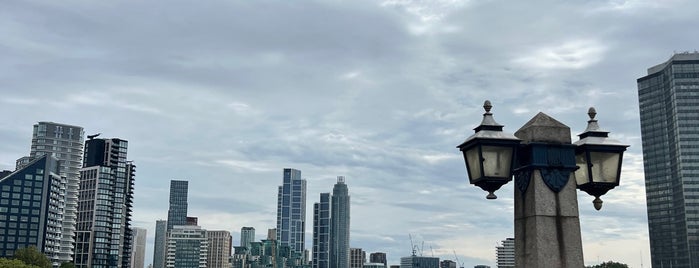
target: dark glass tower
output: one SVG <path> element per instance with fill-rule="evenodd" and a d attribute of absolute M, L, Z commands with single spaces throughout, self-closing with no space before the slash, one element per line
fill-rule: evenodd
<path fill-rule="evenodd" d="M 283 170 L 283 185 L 278 188 L 277 232 L 277 240 L 280 247 L 288 247 L 290 251 L 289 256 L 296 258 L 303 258 L 305 247 L 305 230 L 306 208 L 306 180 L 301 179 L 301 171 L 293 169 L 287 168 Z"/>
<path fill-rule="evenodd" d="M 314 204 L 313 233 L 313 255 L 312 268 L 330 268 L 329 264 L 330 222 L 330 193 L 320 193 L 320 202 Z"/>
<path fill-rule="evenodd" d="M 350 262 L 350 242 L 350 197 L 348 194 L 348 189 L 343 176 L 338 176 L 337 182 L 334 186 L 331 202 L 331 221 L 330 252 L 330 267 L 337 268 L 349 268 Z"/>
<path fill-rule="evenodd" d="M 637 79 L 638 87 L 645 176 L 646 194 L 652 266 L 682 268 L 699 267 L 699 83 L 699 53 L 674 54 L 668 61 L 648 69 L 648 75 Z"/>
<path fill-rule="evenodd" d="M 187 209 L 188 205 L 187 201 L 188 191 L 188 181 L 176 180 L 171 180 L 170 186 L 169 201 L 168 217 L 167 222 L 167 230 L 170 231 L 173 226 L 180 226 L 187 225 Z"/>
<path fill-rule="evenodd" d="M 85 144 L 85 156 L 83 162 L 83 167 L 80 171 L 80 183 L 78 201 L 75 263 L 77 267 L 128 267 L 130 263 L 133 234 L 130 226 L 133 200 L 133 190 L 135 174 L 135 165 L 127 159 L 128 142 L 117 138 L 109 139 L 95 139 L 93 135 Z"/>
<path fill-rule="evenodd" d="M 62 262 L 61 255 L 61 245 L 66 181 L 64 177 L 59 176 L 59 160 L 51 155 L 42 155 L 27 163 L 21 168 L 13 172 L 0 177 L 0 258 L 12 258 L 16 249 L 34 246 L 51 260 L 53 264 L 57 266 Z"/>
<path fill-rule="evenodd" d="M 167 247 L 166 243 L 167 235 L 167 221 L 163 220 L 156 221 L 156 226 L 154 244 L 153 268 L 165 268 L 166 262 L 166 257 Z"/>

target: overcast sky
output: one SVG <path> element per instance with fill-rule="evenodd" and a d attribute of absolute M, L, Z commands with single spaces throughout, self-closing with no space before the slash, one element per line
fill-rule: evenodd
<path fill-rule="evenodd" d="M 13 169 L 15 160 L 29 153 L 32 125 L 43 120 L 83 126 L 87 133 L 129 140 L 128 158 L 137 164 L 133 226 L 149 228 L 146 265 L 151 262 L 155 220 L 167 218 L 169 179 L 189 179 L 189 213 L 206 229 L 231 231 L 238 246 L 241 226 L 255 226 L 258 240 L 265 237 L 267 228 L 275 228 L 277 186 L 281 184 L 283 167 L 299 168 L 307 182 L 307 248 L 311 249 L 312 206 L 322 192 L 330 192 L 338 174 L 346 176 L 351 196 L 351 247 L 387 252 L 390 265 L 411 252 L 409 233 L 419 246 L 424 242 L 424 254 L 453 259 L 455 250 L 467 268 L 481 263 L 494 266 L 496 242 L 513 235 L 513 182 L 498 191 L 498 200 L 486 200 L 483 190 L 468 184 L 465 166 L 456 146 L 464 140 L 481 120 L 483 100 L 492 100 L 495 119 L 513 133 L 540 110 L 570 126 L 573 136 L 585 129 L 588 106 L 597 107 L 599 123 L 615 138 L 631 145 L 625 157 L 621 185 L 604 196 L 604 209 L 595 212 L 588 194 L 578 193 L 586 265 L 613 259 L 637 267 L 650 267 L 636 81 L 647 68 L 667 60 L 674 52 L 694 50 L 699 42 L 699 2 L 693 0 L 527 1 L 478 0 L 297 1 L 1 1 L 0 14 L 0 169 Z"/>

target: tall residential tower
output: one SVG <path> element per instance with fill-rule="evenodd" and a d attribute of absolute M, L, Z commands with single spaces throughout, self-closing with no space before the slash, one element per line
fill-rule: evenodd
<path fill-rule="evenodd" d="M 61 233 L 60 259 L 65 262 L 72 261 L 72 256 L 75 252 L 73 247 L 74 241 L 78 199 L 79 177 L 79 171 L 82 166 L 84 134 L 83 127 L 51 122 L 39 122 L 33 126 L 33 134 L 30 152 L 30 156 L 27 160 L 46 154 L 52 155 L 58 159 L 60 163 L 59 175 L 66 177 L 66 190 L 63 226 Z M 18 161 L 18 168 L 22 164 Z"/>
<path fill-rule="evenodd" d="M 277 227 L 276 236 L 280 247 L 289 247 L 291 257 L 302 258 L 305 250 L 305 230 L 306 208 L 306 180 L 302 179 L 300 170 L 285 168 L 283 171 L 283 183 L 278 189 Z"/>
<path fill-rule="evenodd" d="M 329 262 L 330 234 L 330 193 L 320 193 L 320 202 L 314 203 L 313 232 L 312 268 L 330 268 Z"/>
<path fill-rule="evenodd" d="M 108 139 L 95 139 L 93 135 L 85 144 L 85 156 L 83 160 L 83 167 L 80 171 L 80 183 L 78 199 L 78 212 L 76 234 L 76 250 L 74 263 L 78 267 L 91 268 L 102 267 L 119 267 L 130 266 L 132 238 L 133 234 L 130 225 L 131 219 L 135 173 L 135 165 L 127 159 L 128 141 L 116 138 Z"/>
<path fill-rule="evenodd" d="M 648 75 L 637 79 L 639 99 L 647 207 L 652 266 L 682 268 L 699 267 L 699 145 L 699 79 L 699 52 L 675 54 L 667 61 L 648 69 Z"/>
<path fill-rule="evenodd" d="M 330 267 L 337 268 L 350 268 L 350 198 L 344 176 L 338 176 L 337 182 L 334 186 L 331 202 L 331 217 L 330 240 Z"/>

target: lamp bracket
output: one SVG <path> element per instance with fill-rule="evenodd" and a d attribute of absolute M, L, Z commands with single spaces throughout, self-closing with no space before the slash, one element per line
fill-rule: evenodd
<path fill-rule="evenodd" d="M 567 183 L 570 177 L 570 173 L 574 171 L 578 168 L 575 162 L 575 146 L 571 144 L 530 143 L 520 146 L 518 157 L 518 167 L 514 170 L 515 178 L 515 183 L 520 191 L 524 193 L 528 187 L 533 170 L 539 170 L 545 184 L 553 191 L 559 193 Z"/>

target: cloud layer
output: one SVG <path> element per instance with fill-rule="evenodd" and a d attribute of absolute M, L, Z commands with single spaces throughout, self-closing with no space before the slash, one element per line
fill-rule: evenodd
<path fill-rule="evenodd" d="M 0 112 L 6 116 L 0 122 L 0 168 L 11 169 L 16 159 L 28 153 L 32 126 L 36 121 L 53 121 L 83 126 L 87 132 L 130 140 L 129 158 L 137 164 L 134 225 L 148 228 L 151 242 L 156 219 L 166 218 L 169 179 L 190 180 L 190 215 L 199 216 L 203 228 L 230 230 L 237 236 L 242 226 L 255 226 L 259 238 L 275 225 L 276 195 L 283 167 L 299 168 L 308 182 L 308 231 L 311 227 L 312 206 L 320 192 L 329 192 L 337 175 L 346 176 L 352 199 L 352 247 L 387 252 L 391 264 L 410 254 L 409 233 L 426 244 L 422 253 L 452 259 L 454 250 L 467 267 L 482 264 L 495 265 L 494 243 L 513 235 L 511 185 L 499 191 L 497 201 L 486 201 L 484 192 L 468 184 L 464 166 L 456 147 L 480 121 L 483 100 L 491 99 L 496 120 L 512 133 L 540 110 L 571 126 L 573 136 L 585 129 L 587 107 L 596 106 L 601 126 L 612 131 L 611 135 L 631 145 L 625 161 L 621 186 L 607 194 L 603 211 L 593 211 L 590 196 L 579 193 L 586 264 L 613 259 L 638 267 L 649 259 L 638 110 L 635 79 L 644 75 L 646 68 L 666 60 L 675 51 L 694 50 L 699 38 L 685 29 L 697 29 L 698 3 L 676 0 L 661 5 L 655 1 L 445 1 L 311 1 L 295 2 L 261 1 L 159 2 L 128 1 L 96 3 L 75 0 L 66 2 L 21 1 L 4 4 L 0 12 Z M 152 259 L 152 243 L 146 255 Z"/>

